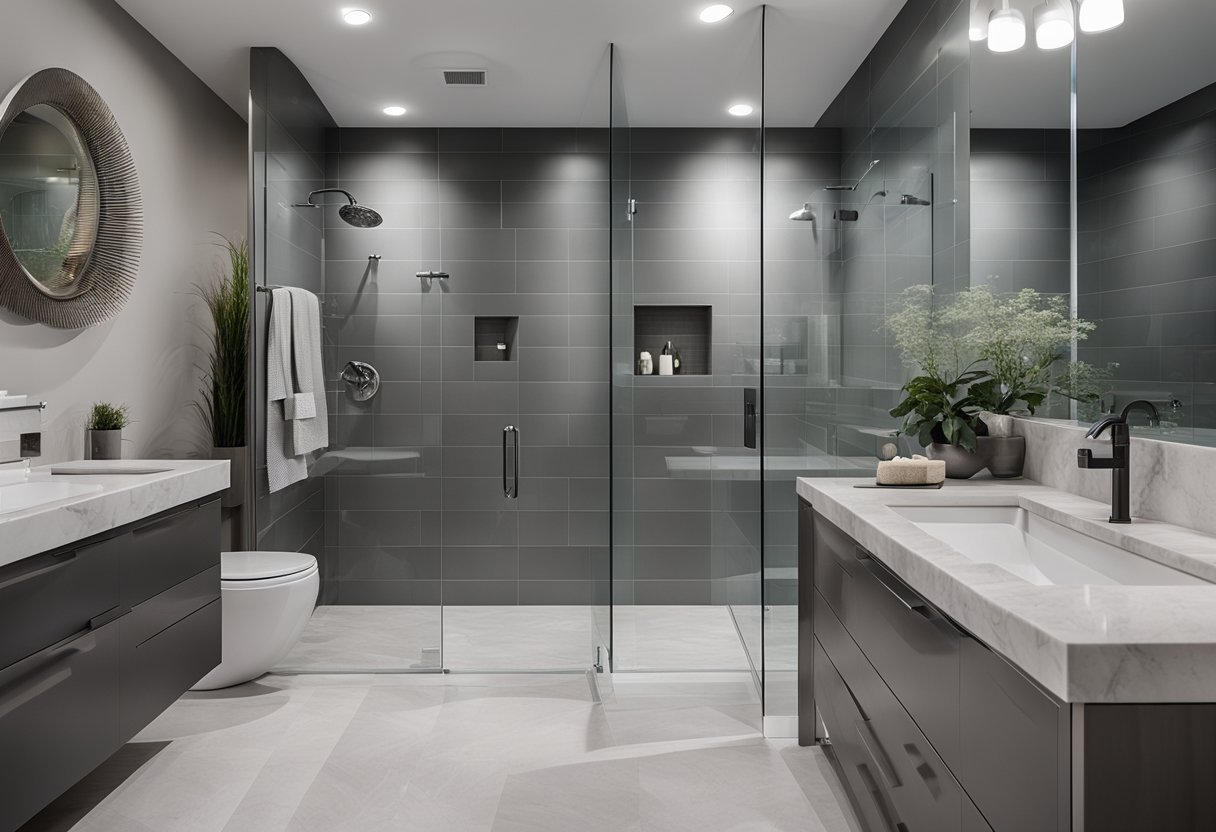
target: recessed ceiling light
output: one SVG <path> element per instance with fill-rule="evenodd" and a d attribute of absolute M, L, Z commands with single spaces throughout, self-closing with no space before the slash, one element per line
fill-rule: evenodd
<path fill-rule="evenodd" d="M 384 114 L 395 117 L 404 115 L 407 111 L 405 107 L 397 105 L 388 106 L 383 109 Z"/>
<path fill-rule="evenodd" d="M 354 26 L 361 26 L 371 22 L 372 16 L 368 11 L 361 9 L 355 9 L 343 9 L 342 14 L 343 20 L 348 24 Z"/>
<path fill-rule="evenodd" d="M 1123 0 L 1082 0 L 1079 12 L 1079 25 L 1082 31 L 1088 33 L 1096 33 L 1110 30 L 1119 26 L 1125 21 Z"/>
<path fill-rule="evenodd" d="M 733 13 L 733 8 L 723 4 L 714 4 L 705 8 L 699 13 L 699 17 L 702 22 L 709 23 L 714 23 L 722 21 Z"/>
<path fill-rule="evenodd" d="M 728 113 L 733 116 L 740 117 L 751 115 L 755 109 L 751 105 L 744 103 L 739 103 L 733 105 L 728 108 Z"/>

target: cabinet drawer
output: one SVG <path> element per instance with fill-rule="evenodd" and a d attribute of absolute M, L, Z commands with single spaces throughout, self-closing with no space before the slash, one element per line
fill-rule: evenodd
<path fill-rule="evenodd" d="M 218 499 L 135 525 L 128 534 L 107 543 L 120 555 L 123 572 L 123 604 L 132 607 L 208 569 L 219 565 L 220 542 L 219 538 L 220 520 Z"/>
<path fill-rule="evenodd" d="M 129 616 L 126 623 L 129 643 L 137 646 L 210 603 L 220 598 L 220 567 L 216 566 L 185 580 L 176 586 L 136 606 Z"/>
<path fill-rule="evenodd" d="M 128 631 L 124 636 L 126 647 L 123 657 L 121 720 L 124 742 L 158 716 L 195 683 L 219 664 L 221 657 L 222 629 L 221 601 L 216 599 L 171 626 L 139 644 L 133 644 L 133 635 Z"/>
<path fill-rule="evenodd" d="M 119 729 L 119 620 L 96 630 L 86 632 L 29 657 L 0 672 L 0 829 L 15 829 L 111 755 L 123 742 Z"/>
<path fill-rule="evenodd" d="M 965 796 L 945 763 L 868 661 L 832 612 L 817 603 L 815 622 L 816 635 L 856 705 L 861 718 L 850 725 L 843 720 L 835 727 L 825 721 L 835 744 L 837 736 L 845 736 L 855 741 L 864 759 L 869 761 L 867 768 L 884 788 L 894 808 L 896 820 L 911 832 L 957 832 L 961 827 L 961 813 Z M 817 689 L 819 671 L 816 666 Z"/>
<path fill-rule="evenodd" d="M 960 631 L 931 605 L 909 588 L 902 580 L 852 541 L 845 533 L 821 517 L 815 517 L 816 554 L 820 561 L 831 561 L 824 577 L 829 591 L 823 593 L 849 633 L 937 750 L 948 762 L 958 763 L 959 657 Z"/>
<path fill-rule="evenodd" d="M 116 563 L 106 558 L 96 545 L 72 550 L 35 556 L 0 567 L 0 668 L 4 668 L 87 628 L 90 621 L 120 605 L 120 579 Z"/>
<path fill-rule="evenodd" d="M 835 667 L 831 663 L 817 639 L 814 646 L 814 680 L 816 704 L 828 732 L 832 750 L 853 799 L 854 807 L 864 820 L 866 828 L 872 832 L 896 832 L 898 821 L 886 789 L 881 783 L 876 761 L 867 754 L 854 727 L 864 721 L 862 715 Z"/>
<path fill-rule="evenodd" d="M 999 656 L 972 638 L 965 638 L 961 650 L 961 725 L 960 764 L 956 769 L 962 784 L 995 832 L 1050 832 L 1068 829 L 1069 714 L 1066 707 L 1058 703 Z"/>
<path fill-rule="evenodd" d="M 846 533 L 817 513 L 813 512 L 814 583 L 821 596 L 840 615 L 842 611 L 844 584 L 848 577 L 847 567 L 856 560 L 861 549 Z"/>

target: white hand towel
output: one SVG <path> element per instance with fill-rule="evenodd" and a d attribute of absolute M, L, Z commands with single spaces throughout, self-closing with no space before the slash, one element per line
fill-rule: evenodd
<path fill-rule="evenodd" d="M 284 409 L 292 382 L 291 356 L 292 342 L 292 296 L 287 289 L 273 289 L 271 294 L 266 354 L 267 397 L 266 424 L 266 457 L 269 486 L 271 493 L 307 477 L 307 466 L 304 457 L 296 455 L 289 445 Z"/>
<path fill-rule="evenodd" d="M 291 412 L 292 450 L 297 457 L 317 450 L 327 448 L 329 442 L 323 366 L 321 352 L 321 324 L 319 302 L 316 295 L 304 289 L 292 288 L 292 343 L 294 359 L 295 379 L 293 405 Z"/>

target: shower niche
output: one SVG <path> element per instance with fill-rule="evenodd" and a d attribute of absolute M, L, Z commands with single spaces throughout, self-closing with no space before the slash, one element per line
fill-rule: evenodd
<path fill-rule="evenodd" d="M 645 350 L 653 356 L 654 375 L 658 375 L 659 357 L 665 344 L 670 340 L 680 354 L 681 364 L 678 375 L 687 376 L 711 375 L 712 305 L 634 305 L 634 320 L 635 360 Z"/>
<path fill-rule="evenodd" d="M 477 316 L 474 322 L 474 361 L 498 362 L 515 360 L 518 325 L 518 317 L 485 317 Z"/>

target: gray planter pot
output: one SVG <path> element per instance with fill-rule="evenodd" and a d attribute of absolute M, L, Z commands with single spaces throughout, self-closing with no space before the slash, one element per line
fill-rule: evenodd
<path fill-rule="evenodd" d="M 95 460 L 118 460 L 122 458 L 121 437 L 121 430 L 88 430 L 90 459 Z"/>
<path fill-rule="evenodd" d="M 1025 436 L 1011 436 L 1007 437 L 979 437 L 979 451 L 986 454 L 988 469 L 994 478 L 1017 478 L 1022 476 L 1025 459 Z"/>
<path fill-rule="evenodd" d="M 221 505 L 225 508 L 234 508 L 243 505 L 246 499 L 246 482 L 248 451 L 246 446 L 236 447 L 212 448 L 212 458 L 216 460 L 227 460 L 230 464 L 230 486 L 221 494 Z"/>
<path fill-rule="evenodd" d="M 968 479 L 986 467 L 988 460 L 982 445 L 978 446 L 976 452 L 970 452 L 959 446 L 940 443 L 931 443 L 926 450 L 926 454 L 930 459 L 941 460 L 945 462 L 946 477 L 953 479 Z"/>

